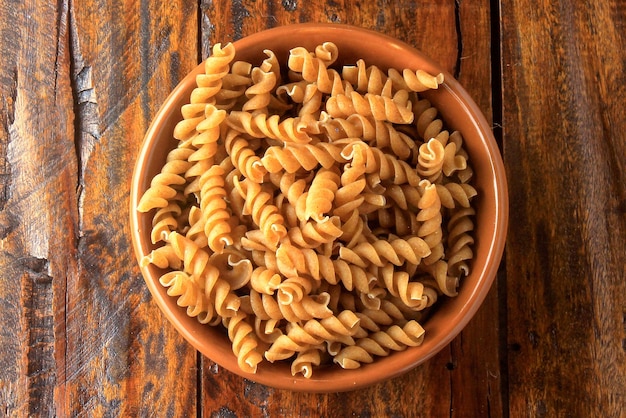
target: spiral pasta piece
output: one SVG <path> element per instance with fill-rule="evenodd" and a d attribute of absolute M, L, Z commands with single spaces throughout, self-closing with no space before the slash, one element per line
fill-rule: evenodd
<path fill-rule="evenodd" d="M 251 285 L 254 290 L 260 293 L 265 294 L 273 295 L 278 288 L 282 280 L 280 274 L 276 271 L 267 268 L 263 266 L 259 266 L 254 269 L 251 276 Z"/>
<path fill-rule="evenodd" d="M 380 228 L 391 232 L 399 236 L 404 236 L 417 235 L 420 225 L 417 221 L 414 213 L 401 208 L 397 204 L 392 204 L 391 206 L 380 209 L 368 215 L 368 220 L 376 220 Z"/>
<path fill-rule="evenodd" d="M 330 169 L 321 168 L 317 173 L 312 182 L 306 197 L 306 209 L 304 214 L 305 220 L 312 219 L 318 222 L 322 222 L 329 219 L 327 215 L 331 210 L 333 206 L 333 202 L 340 182 L 340 177 L 336 172 Z"/>
<path fill-rule="evenodd" d="M 226 194 L 224 187 L 224 169 L 218 165 L 214 165 L 200 177 L 200 203 L 201 219 L 198 226 L 203 229 L 207 239 L 207 244 L 213 252 L 220 253 L 224 251 L 225 246 L 232 245 L 234 241 L 231 235 L 231 227 L 229 221 L 231 217 L 227 209 L 227 205 L 225 200 Z"/>
<path fill-rule="evenodd" d="M 262 362 L 263 356 L 256 350 L 259 344 L 252 326 L 246 321 L 247 316 L 243 311 L 238 311 L 236 315 L 222 319 L 228 331 L 228 336 L 232 343 L 232 348 L 233 352 L 237 358 L 240 369 L 248 373 L 255 373 L 257 369 L 258 364 Z"/>
<path fill-rule="evenodd" d="M 342 66 L 342 78 L 353 85 L 356 91 L 364 93 L 381 94 L 388 78 L 386 74 L 376 66 L 370 66 L 368 67 L 363 59 L 358 59 L 355 66 Z"/>
<path fill-rule="evenodd" d="M 414 117 L 411 102 L 401 97 L 389 97 L 367 93 L 362 95 L 353 90 L 350 94 L 342 94 L 329 97 L 326 103 L 326 111 L 333 117 L 346 117 L 356 113 L 368 117 L 372 117 L 376 120 L 402 124 L 408 124 L 413 122 Z"/>
<path fill-rule="evenodd" d="M 282 321 L 274 319 L 264 320 L 254 316 L 254 325 L 253 323 L 254 332 L 260 342 L 265 343 L 264 345 L 268 345 L 273 343 L 279 336 L 284 334 L 282 327 Z"/>
<path fill-rule="evenodd" d="M 424 141 L 437 137 L 442 133 L 443 127 L 443 121 L 438 116 L 438 110 L 426 99 L 422 99 L 413 104 L 413 112 L 415 116 L 414 120 L 418 135 Z"/>
<path fill-rule="evenodd" d="M 469 184 L 465 183 L 458 183 L 450 182 L 452 183 L 436 184 L 437 192 L 441 201 L 442 206 L 452 209 L 458 206 L 459 207 L 467 208 L 471 206 L 471 199 L 478 194 L 477 190 Z"/>
<path fill-rule="evenodd" d="M 277 290 L 277 297 L 280 303 L 284 305 L 289 305 L 293 303 L 299 303 L 304 297 L 306 295 L 310 294 L 313 287 L 314 287 L 314 283 L 307 278 L 291 275 L 279 283 Z"/>
<path fill-rule="evenodd" d="M 198 74 L 196 77 L 196 86 L 192 91 L 190 97 L 190 106 L 186 108 L 183 114 L 184 118 L 178 122 L 174 129 L 173 136 L 182 142 L 188 140 L 197 134 L 197 125 L 204 119 L 204 115 L 197 115 L 201 105 L 215 104 L 215 97 L 222 88 L 222 80 L 228 73 L 230 69 L 229 65 L 233 58 L 235 53 L 234 46 L 229 43 L 223 47 L 219 43 L 214 45 L 211 56 L 205 61 L 205 73 Z"/>
<path fill-rule="evenodd" d="M 277 173 L 271 173 L 275 175 L 270 175 L 270 181 L 273 181 L 275 185 L 279 188 L 283 196 L 286 197 L 290 205 L 295 208 L 299 199 L 303 196 L 308 186 L 308 181 L 304 178 L 299 178 L 293 173 L 280 173 L 276 176 Z"/>
<path fill-rule="evenodd" d="M 415 141 L 405 134 L 399 131 L 389 122 L 379 120 L 369 121 L 366 117 L 356 114 L 347 117 L 347 121 L 352 123 L 361 125 L 363 132 L 363 138 L 370 146 L 378 148 L 385 151 L 389 150 L 394 155 L 402 160 L 406 160 L 410 159 L 416 147 Z"/>
<path fill-rule="evenodd" d="M 366 165 L 366 173 L 376 173 L 381 181 L 388 180 L 395 184 L 403 184 L 407 183 L 413 186 L 418 186 L 422 179 L 417 172 L 417 170 L 407 163 L 390 154 L 384 153 L 381 149 L 370 147 L 369 150 Z"/>
<path fill-rule="evenodd" d="M 291 304 L 283 304 L 278 301 L 276 295 L 271 295 L 259 293 L 254 290 L 250 290 L 245 304 L 242 304 L 242 308 L 249 314 L 253 314 L 258 317 L 265 320 L 271 319 L 284 320 L 291 322 L 307 321 L 315 318 L 320 319 L 326 318 L 332 316 L 333 312 L 328 308 L 329 298 L 328 294 L 322 293 L 318 295 L 305 295 L 299 302 L 295 302 Z"/>
<path fill-rule="evenodd" d="M 338 238 L 343 245 L 350 248 L 359 242 L 365 239 L 363 234 L 370 233 L 366 217 L 361 215 L 358 210 L 354 210 L 348 218 L 348 219 L 343 222 L 342 227 L 343 233 Z"/>
<path fill-rule="evenodd" d="M 259 112 L 266 112 L 269 105 L 272 99 L 272 93 L 276 87 L 277 83 L 277 74 L 271 71 L 265 71 L 258 67 L 252 69 L 251 75 L 252 85 L 246 89 L 245 94 L 247 101 L 242 106 L 243 111 L 252 113 Z"/>
<path fill-rule="evenodd" d="M 169 245 L 165 245 L 158 247 L 142 257 L 140 261 L 140 265 L 142 268 L 152 264 L 161 269 L 180 270 L 182 267 L 182 260 L 177 255 L 173 248 Z"/>
<path fill-rule="evenodd" d="M 235 130 L 229 130 L 224 141 L 224 145 L 230 157 L 234 167 L 245 177 L 257 183 L 262 183 L 264 176 L 267 172 L 260 159 L 251 147 L 249 141 L 245 139 Z"/>
<path fill-rule="evenodd" d="M 150 187 L 143 194 L 138 204 L 137 210 L 141 212 L 147 212 L 155 208 L 164 208 L 177 196 L 178 188 L 186 183 L 184 175 L 191 165 L 187 159 L 193 153 L 193 149 L 183 148 L 175 148 L 169 152 L 165 164 L 160 171 L 151 181 Z"/>
<path fill-rule="evenodd" d="M 154 244 L 166 239 L 170 232 L 177 229 L 179 224 L 177 218 L 182 212 L 180 205 L 171 202 L 169 205 L 163 208 L 159 208 L 156 212 L 153 218 L 151 236 L 151 242 Z"/>
<path fill-rule="evenodd" d="M 184 176 L 188 179 L 188 183 L 184 190 L 186 195 L 193 194 L 197 194 L 200 190 L 200 177 L 213 165 L 217 150 L 217 144 L 220 134 L 220 127 L 226 116 L 226 112 L 218 109 L 214 106 L 209 104 L 205 106 L 204 119 L 197 125 L 196 130 L 197 134 L 190 138 L 191 145 L 197 150 L 187 158 L 192 164 L 186 172 Z"/>
<path fill-rule="evenodd" d="M 455 177 L 457 177 L 459 182 L 463 184 L 470 182 L 473 176 L 473 170 L 471 166 L 467 162 L 469 157 L 466 151 L 463 146 L 463 139 L 461 133 L 458 131 L 453 131 L 449 137 L 449 145 L 454 143 L 456 150 L 454 157 L 454 164 L 459 164 L 459 167 L 453 167 L 457 170 L 453 173 Z M 464 159 L 465 163 L 461 163 Z"/>
<path fill-rule="evenodd" d="M 279 336 L 265 353 L 265 357 L 271 362 L 287 358 L 297 353 L 303 352 L 320 347 L 327 343 L 331 343 L 335 342 L 345 344 L 354 344 L 352 336 L 357 329 L 359 321 L 358 317 L 352 311 L 342 311 L 336 316 L 332 316 L 319 320 L 314 319 L 307 321 L 302 325 L 295 323 L 291 323 L 287 330 L 287 334 Z"/>
<path fill-rule="evenodd" d="M 409 69 L 405 69 L 401 72 L 393 68 L 388 71 L 389 79 L 393 81 L 394 85 L 394 88 L 402 90 L 408 90 L 419 93 L 428 90 L 437 89 L 444 81 L 444 75 L 441 73 L 433 75 L 423 70 L 419 70 L 413 71 Z"/>
<path fill-rule="evenodd" d="M 314 319 L 306 321 L 303 325 L 296 323 L 290 324 L 287 333 L 278 337 L 266 352 L 265 355 L 268 360 L 272 362 L 290 357 L 296 353 L 306 351 L 316 347 L 322 346 L 327 342 L 340 342 L 344 344 L 355 344 L 352 335 L 356 332 L 359 321 L 358 317 L 352 311 L 342 311 L 336 316 L 332 316 L 319 320 Z"/>
<path fill-rule="evenodd" d="M 328 246 L 321 245 L 317 247 L 313 248 L 302 247 L 297 244 L 293 245 L 290 243 L 285 242 L 282 244 L 283 252 L 283 258 L 279 257 L 276 259 L 286 267 L 295 269 L 300 274 L 314 279 L 316 282 L 320 280 L 319 262 L 318 257 L 328 257 L 332 254 L 332 249 L 330 245 Z"/>
<path fill-rule="evenodd" d="M 372 332 L 378 332 L 396 323 L 405 323 L 407 319 L 401 310 L 391 301 L 392 297 L 388 294 L 386 298 L 381 300 L 380 306 L 375 309 L 362 306 L 362 300 L 355 295 L 351 295 L 351 300 L 342 300 L 341 305 L 346 309 L 357 309 L 356 313 L 360 320 L 360 326 L 361 330 L 357 331 L 354 337 L 361 338 Z"/>
<path fill-rule="evenodd" d="M 307 170 L 311 170 L 319 165 L 326 168 L 331 168 L 336 162 L 346 162 L 345 158 L 341 156 L 342 146 L 329 143 L 319 143 L 315 144 L 288 144 L 283 147 L 275 146 L 271 146 L 266 150 L 264 155 L 261 159 L 264 166 L 269 173 L 276 173 L 282 171 L 289 173 L 294 173 L 302 169 Z"/>
<path fill-rule="evenodd" d="M 373 242 L 362 242 L 351 248 L 344 247 L 340 247 L 338 256 L 342 259 L 365 268 L 369 263 L 382 268 L 386 263 L 390 263 L 396 266 L 401 266 L 406 262 L 413 264 L 420 264 L 421 260 L 427 257 L 431 254 L 431 250 L 427 243 L 419 237 L 415 236 L 406 239 L 398 238 L 389 241 L 383 240 L 377 240 Z"/>
<path fill-rule="evenodd" d="M 251 261 L 247 258 L 247 254 L 232 246 L 219 253 L 213 253 L 210 257 L 210 263 L 217 268 L 220 273 L 220 278 L 227 282 L 231 289 L 235 291 L 246 288 L 250 281 L 254 267 Z"/>
<path fill-rule="evenodd" d="M 337 45 L 332 42 L 324 42 L 314 47 L 314 56 L 318 59 L 327 67 L 335 63 L 339 55 L 339 51 Z"/>
<path fill-rule="evenodd" d="M 290 70 L 301 75 L 304 80 L 310 83 L 315 83 L 318 89 L 324 93 L 330 93 L 332 88 L 334 77 L 327 67 L 328 60 L 319 58 L 305 48 L 301 47 L 297 47 L 290 50 L 287 65 Z"/>
<path fill-rule="evenodd" d="M 281 85 L 282 81 L 281 70 L 281 65 L 274 51 L 268 49 L 264 49 L 263 52 L 266 56 L 266 57 L 262 62 L 259 67 L 262 71 L 266 72 L 270 72 L 276 75 L 276 83 Z"/>
<path fill-rule="evenodd" d="M 424 178 L 429 180 L 430 182 L 434 182 L 440 178 L 445 159 L 445 150 L 443 144 L 435 138 L 432 138 L 419 147 L 417 173 Z"/>
<path fill-rule="evenodd" d="M 317 348 L 322 348 L 321 344 L 316 347 L 306 343 L 294 341 L 286 335 L 281 335 L 273 342 L 269 349 L 265 351 L 265 358 L 272 363 L 276 361 L 288 359 L 296 353 L 306 351 Z"/>
<path fill-rule="evenodd" d="M 245 92 L 252 83 L 251 73 L 252 69 L 252 64 L 244 61 L 236 61 L 231 64 L 229 73 L 222 78 L 222 88 L 215 94 L 215 107 L 227 111 L 237 106 L 238 102 L 245 99 Z"/>
<path fill-rule="evenodd" d="M 320 112 L 318 123 L 322 132 L 326 135 L 330 142 L 346 138 L 359 138 L 364 137 L 367 131 L 371 137 L 375 130 L 368 118 L 359 114 L 357 120 L 348 120 L 355 115 L 351 115 L 346 118 L 330 116 L 326 111 Z"/>
<path fill-rule="evenodd" d="M 312 375 L 314 366 L 319 366 L 321 363 L 321 357 L 322 349 L 316 348 L 312 348 L 307 350 L 299 352 L 296 356 L 291 365 L 291 370 L 292 376 L 297 376 L 295 375 L 302 374 L 306 378 L 310 378 Z"/>
<path fill-rule="evenodd" d="M 392 296 L 399 297 L 405 306 L 418 311 L 432 305 L 434 301 L 429 299 L 424 292 L 424 284 L 417 281 L 411 281 L 408 273 L 403 271 L 395 271 L 393 265 L 388 264 L 379 269 L 380 278 L 379 282 L 389 291 Z"/>
<path fill-rule="evenodd" d="M 302 248 L 317 248 L 326 244 L 331 244 L 344 233 L 341 228 L 341 220 L 336 216 L 333 216 L 321 222 L 309 221 L 311 222 L 304 222 L 299 226 L 293 226 L 287 231 L 287 235 L 290 241 Z"/>
<path fill-rule="evenodd" d="M 318 118 L 323 104 L 324 94 L 318 89 L 317 85 L 308 83 L 303 80 L 303 81 L 291 83 L 286 85 L 279 86 L 276 91 L 277 95 L 280 97 L 287 96 L 292 101 L 299 104 L 297 115 L 303 119 L 310 117 L 314 119 Z"/>
<path fill-rule="evenodd" d="M 387 356 L 392 351 L 400 351 L 409 346 L 417 346 L 422 343 L 424 335 L 424 330 L 418 322 L 414 321 L 409 321 L 402 327 L 394 324 L 385 331 L 376 332 L 367 337 L 358 339 L 355 345 L 347 346 L 338 353 L 333 359 L 335 363 L 346 369 L 351 369 L 358 368 L 363 363 L 370 363 L 374 361 L 374 356 Z"/>
<path fill-rule="evenodd" d="M 363 193 L 366 187 L 365 172 L 365 164 L 359 164 L 346 164 L 340 179 L 341 186 L 335 191 L 335 206 L 332 213 L 338 216 L 343 222 L 351 217 L 354 212 L 358 210 L 365 200 Z"/>
<path fill-rule="evenodd" d="M 268 138 L 281 141 L 287 143 L 294 143 L 305 144 L 311 142 L 312 137 L 307 131 L 310 124 L 298 117 L 292 117 L 281 120 L 280 115 L 274 115 L 268 116 L 264 113 L 259 113 L 255 114 L 244 111 L 231 111 L 227 119 L 228 125 L 232 128 L 256 138 Z"/>
<path fill-rule="evenodd" d="M 372 284 L 376 279 L 374 276 L 361 267 L 341 259 L 334 259 L 328 256 L 320 256 L 318 259 L 320 276 L 326 281 L 331 284 L 336 284 L 340 283 L 346 290 L 350 291 L 354 289 L 364 293 L 369 293 Z"/>
<path fill-rule="evenodd" d="M 247 179 L 240 181 L 235 177 L 234 182 L 237 189 L 242 197 L 246 199 L 242 214 L 246 215 L 250 215 L 258 228 L 262 231 L 268 241 L 275 247 L 279 240 L 285 236 L 287 232 L 284 226 L 284 219 L 276 206 L 270 203 L 272 199 L 268 192 L 263 191 L 260 185 Z"/>
<path fill-rule="evenodd" d="M 226 111 L 219 109 L 211 104 L 205 105 L 204 115 L 204 119 L 198 123 L 196 127 L 197 135 L 191 138 L 191 143 L 197 150 L 189 157 L 189 161 L 200 161 L 209 159 L 215 156 L 217 149 L 217 142 L 220 135 L 220 127 L 227 115 Z"/>
<path fill-rule="evenodd" d="M 221 89 L 222 85 L 222 79 L 230 72 L 230 64 L 234 58 L 235 54 L 235 49 L 233 43 L 228 43 L 224 46 L 220 43 L 216 43 L 212 49 L 212 54 L 205 60 L 204 67 L 204 73 L 199 74 L 196 78 L 197 87 L 192 92 L 190 98 L 190 103 L 209 103 Z"/>
<path fill-rule="evenodd" d="M 421 281 L 415 277 L 413 280 L 417 281 L 423 284 L 422 297 L 426 306 L 423 309 L 419 310 L 406 306 L 399 297 L 387 294 L 385 301 L 398 308 L 401 312 L 405 320 L 415 320 L 419 322 L 421 320 L 428 314 L 428 308 L 433 307 L 436 303 L 441 294 L 437 287 L 433 286 L 432 279 Z M 403 322 L 397 320 L 394 322 Z"/>
<path fill-rule="evenodd" d="M 449 274 L 456 276 L 469 275 L 469 268 L 468 261 L 473 258 L 472 244 L 475 242 L 470 232 L 474 230 L 474 224 L 471 218 L 475 214 L 475 210 L 471 207 L 467 207 L 458 210 L 452 215 L 447 224 L 448 237 L 447 238 L 448 246 L 446 250 L 446 258 L 448 261 L 448 268 Z"/>
<path fill-rule="evenodd" d="M 376 344 L 371 347 L 365 348 L 361 347 L 364 343 L 362 341 L 361 345 L 349 345 L 340 350 L 333 358 L 333 362 L 345 369 L 355 369 L 360 367 L 363 363 L 368 364 L 374 362 L 374 355 L 377 354 L 380 356 L 387 356 L 389 352 Z M 376 348 L 379 351 L 374 352 Z"/>
<path fill-rule="evenodd" d="M 307 265 L 311 263 L 311 260 L 307 260 L 307 257 L 310 257 L 310 253 L 311 249 L 300 249 L 287 242 L 283 242 L 276 251 L 276 264 L 279 272 L 286 277 L 298 277 L 302 274 L 308 272 Z"/>
<path fill-rule="evenodd" d="M 186 308 L 186 314 L 197 319 L 201 323 L 206 324 L 211 322 L 215 317 L 214 306 L 197 284 L 189 275 L 181 271 L 171 271 L 166 273 L 159 278 L 159 282 L 166 288 L 169 296 L 177 297 L 177 305 Z"/>
<path fill-rule="evenodd" d="M 277 265 L 277 269 L 287 275 L 295 276 L 304 275 L 309 275 L 316 281 L 324 280 L 327 283 L 335 285 L 339 283 L 348 291 L 356 290 L 363 293 L 369 293 L 371 289 L 371 284 L 376 280 L 375 276 L 367 271 L 363 268 L 340 259 L 333 258 L 328 255 L 321 254 L 310 248 L 300 248 L 287 244 L 282 244 L 276 257 Z"/>
<path fill-rule="evenodd" d="M 358 114 L 352 114 L 346 118 L 332 117 L 325 112 L 320 115 L 319 124 L 324 133 L 332 142 L 344 138 L 361 138 L 369 145 L 391 153 L 403 160 L 410 159 L 413 154 L 416 147 L 415 141 L 406 134 L 397 130 L 391 123 Z"/>
<path fill-rule="evenodd" d="M 429 265 L 425 266 L 425 269 L 428 273 L 435 281 L 437 289 L 442 293 L 449 297 L 453 297 L 457 295 L 457 289 L 459 284 L 460 276 L 450 275 L 448 263 L 446 260 L 441 259 Z"/>
<path fill-rule="evenodd" d="M 202 212 L 199 207 L 194 205 L 190 207 L 188 215 L 188 220 L 189 226 L 184 233 L 185 237 L 193 241 L 200 247 L 208 247 L 208 240 L 204 231 L 204 223 L 203 216 Z M 166 238 L 170 235 L 168 234 L 164 237 Z M 180 231 L 181 233 L 184 231 Z"/>
<path fill-rule="evenodd" d="M 443 242 L 442 243 L 443 235 L 442 226 L 441 201 L 437 192 L 436 186 L 427 180 L 423 180 L 420 185 L 424 190 L 418 206 L 419 210 L 416 217 L 417 221 L 422 223 L 418 231 L 418 236 L 422 238 L 427 243 L 431 250 L 431 254 L 423 261 L 427 264 L 431 264 L 443 257 L 444 253 Z"/>
<path fill-rule="evenodd" d="M 353 311 L 345 310 L 331 316 L 321 319 L 313 319 L 306 321 L 301 325 L 297 323 L 290 325 L 286 336 L 296 341 L 306 342 L 312 345 L 318 345 L 327 342 L 332 342 L 337 341 L 346 344 L 354 343 L 351 337 L 357 332 L 360 320 Z"/>
<path fill-rule="evenodd" d="M 448 177 L 452 176 L 456 172 L 462 172 L 467 169 L 467 159 L 465 155 L 457 153 L 457 146 L 454 142 L 450 142 L 445 146 L 444 153 L 444 158 L 442 168 L 444 175 Z"/>
<path fill-rule="evenodd" d="M 313 97 L 320 93 L 316 85 L 308 82 L 304 80 L 300 80 L 278 86 L 276 90 L 276 94 L 285 100 L 300 104 L 306 103 L 312 100 L 316 101 Z"/>
<path fill-rule="evenodd" d="M 207 103 L 188 103 L 181 106 L 181 114 L 184 120 L 189 119 L 200 117 L 204 114 L 207 104 Z"/>
<path fill-rule="evenodd" d="M 239 297 L 233 292 L 229 284 L 221 277 L 218 269 L 209 262 L 209 254 L 200 247 L 193 241 L 175 232 L 171 232 L 168 238 L 168 242 L 172 247 L 177 256 L 183 261 L 183 271 L 191 277 L 205 293 L 207 297 L 214 306 L 217 313 L 222 317 L 229 317 L 235 315 L 239 309 L 240 303 Z"/>
<path fill-rule="evenodd" d="M 384 195 L 388 202 L 392 202 L 404 211 L 414 212 L 418 207 L 419 201 L 421 198 L 418 188 L 405 184 L 400 185 L 392 184 L 385 188 Z"/>

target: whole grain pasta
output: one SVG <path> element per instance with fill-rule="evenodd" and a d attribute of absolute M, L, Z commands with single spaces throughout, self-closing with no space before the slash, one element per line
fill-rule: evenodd
<path fill-rule="evenodd" d="M 163 270 L 160 282 L 188 315 L 209 326 L 223 326 L 227 332 L 240 369 L 253 374 L 265 362 L 291 361 L 291 372 L 309 378 L 320 365 L 333 363 L 345 368 L 361 367 L 393 352 L 420 345 L 426 336 L 420 321 L 442 296 L 454 297 L 463 277 L 470 273 L 473 254 L 473 201 L 478 192 L 471 184 L 473 173 L 460 131 L 450 131 L 436 108 L 420 94 L 443 83 L 443 76 L 418 69 L 383 69 L 360 60 L 339 66 L 341 51 L 330 41 L 310 49 L 294 47 L 284 63 L 269 49 L 260 63 L 235 61 L 235 46 L 216 44 L 191 94 L 172 135 L 179 141 L 141 199 L 137 210 L 152 213 L 152 242 L 158 246 L 141 260 L 142 267 L 151 264 Z"/>

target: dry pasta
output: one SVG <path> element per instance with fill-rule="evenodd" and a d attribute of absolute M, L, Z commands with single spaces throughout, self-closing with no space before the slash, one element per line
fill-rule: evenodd
<path fill-rule="evenodd" d="M 420 343 L 427 337 L 420 321 L 442 296 L 454 297 L 463 277 L 472 271 L 474 200 L 479 193 L 471 184 L 473 173 L 460 131 L 449 131 L 436 108 L 419 94 L 443 83 L 443 74 L 432 75 L 420 69 L 383 69 L 360 60 L 352 65 L 338 65 L 341 52 L 333 42 L 324 42 L 311 50 L 301 47 L 292 49 L 285 64 L 270 49 L 260 64 L 235 60 L 235 46 L 216 44 L 206 63 L 172 136 L 179 141 L 139 202 L 138 211 L 153 213 L 151 239 L 158 247 L 140 261 L 143 266 L 152 264 L 165 271 L 159 282 L 188 314 L 207 326 L 224 326 L 232 343 L 232 349 L 242 371 L 254 373 L 263 362 L 291 361 L 291 374 L 310 378 L 317 367 L 331 362 L 350 370 Z"/>

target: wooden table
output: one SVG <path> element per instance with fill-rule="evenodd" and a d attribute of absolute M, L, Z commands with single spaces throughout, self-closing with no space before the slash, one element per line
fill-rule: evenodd
<path fill-rule="evenodd" d="M 299 0 L 103 1 L 50 1 L 28 2 L 8 0 L 0 8 L 0 416 L 132 416 L 205 417 L 292 416 L 618 417 L 626 414 L 626 56 L 626 5 L 619 0 L 588 2 L 515 0 L 511 1 L 396 0 L 364 1 Z M 443 64 L 469 91 L 492 124 L 503 153 L 509 183 L 511 220 L 504 260 L 490 295 L 467 328 L 436 357 L 405 375 L 359 392 L 312 394 L 275 390 L 240 378 L 199 355 L 162 316 L 144 284 L 130 245 L 128 219 L 129 179 L 143 136 L 153 116 L 176 83 L 205 57 L 214 43 L 231 41 L 269 27 L 307 21 L 347 23 L 381 31 L 412 44 Z"/>

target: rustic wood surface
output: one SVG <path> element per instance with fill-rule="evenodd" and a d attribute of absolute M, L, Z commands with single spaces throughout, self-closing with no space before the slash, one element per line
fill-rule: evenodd
<path fill-rule="evenodd" d="M 386 0 L 375 1 L 287 0 L 113 1 L 69 0 L 30 2 L 7 0 L 0 5 L 0 416 L 133 416 L 204 417 L 291 416 L 620 417 L 626 410 L 626 89 L 626 7 L 618 0 L 599 2 L 540 1 Z M 205 57 L 214 43 L 234 40 L 266 28 L 292 23 L 316 21 L 352 24 L 384 32 L 412 44 L 440 62 L 466 87 L 492 124 L 502 150 L 509 180 L 511 225 L 499 276 L 484 304 L 467 328 L 433 359 L 405 375 L 358 392 L 319 395 L 276 390 L 242 379 L 202 357 L 175 332 L 158 310 L 141 278 L 129 240 L 128 211 L 129 181 L 142 138 L 153 116 L 178 81 Z"/>

